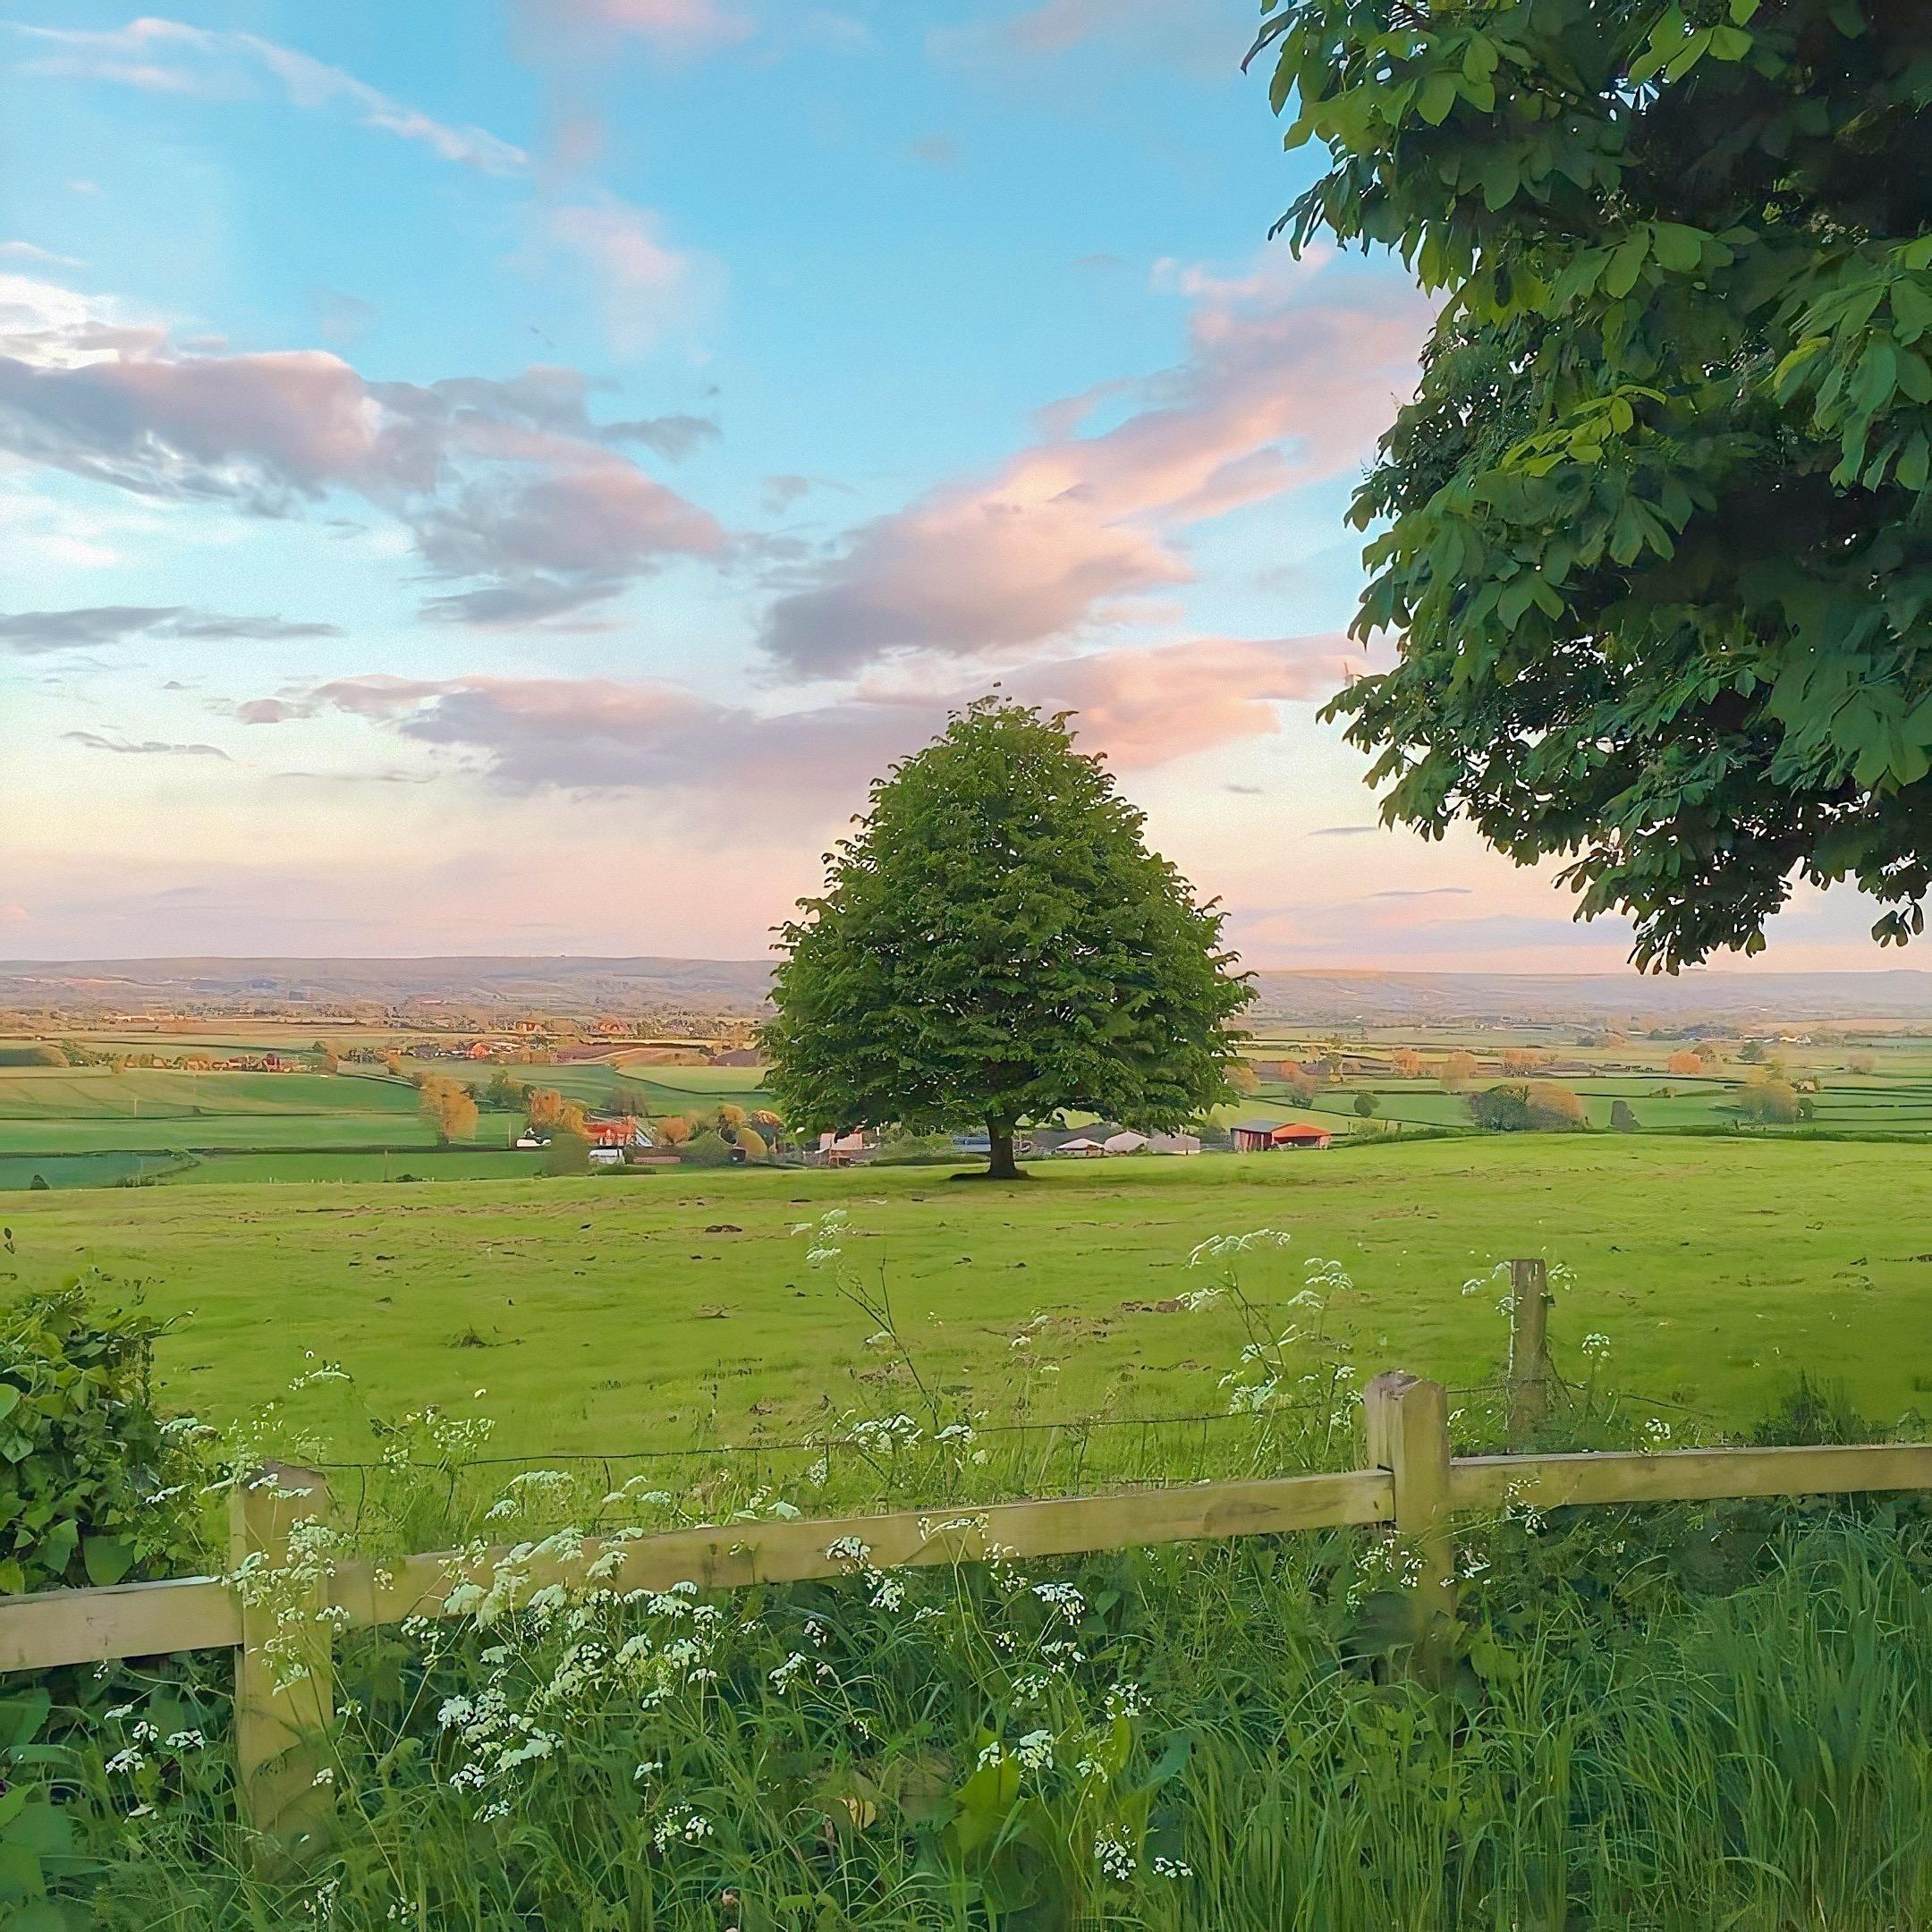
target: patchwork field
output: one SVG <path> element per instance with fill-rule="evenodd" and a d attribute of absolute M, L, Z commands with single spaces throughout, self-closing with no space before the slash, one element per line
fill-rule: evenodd
<path fill-rule="evenodd" d="M 161 1352 L 168 1401 L 226 1416 L 275 1395 L 314 1354 L 343 1361 L 378 1414 L 434 1401 L 496 1417 L 505 1453 L 775 1439 L 837 1411 L 912 1401 L 888 1350 L 791 1229 L 834 1207 L 851 1212 L 847 1254 L 870 1289 L 886 1283 L 922 1373 L 946 1384 L 1021 1393 L 1037 1415 L 1216 1413 L 1243 1333 L 1231 1309 L 1190 1313 L 1155 1307 L 1203 1281 L 1185 1259 L 1207 1236 L 1272 1225 L 1292 1233 L 1292 1249 L 1254 1258 L 1245 1277 L 1275 1323 L 1311 1256 L 1340 1260 L 1356 1284 L 1333 1309 L 1365 1373 L 1400 1364 L 1467 1385 L 1489 1372 L 1504 1346 L 1493 1284 L 1465 1295 L 1463 1284 L 1510 1254 L 1544 1254 L 1576 1269 L 1553 1320 L 1560 1362 L 1580 1374 L 1582 1335 L 1608 1334 L 1619 1385 L 1733 1421 L 1764 1408 L 1799 1368 L 1835 1379 L 1882 1419 L 1932 1401 L 1932 1192 L 1922 1151 L 1910 1147 L 1725 1139 L 1513 1136 L 1367 1146 L 1331 1154 L 1060 1165 L 1017 1189 L 950 1184 L 942 1170 L 657 1172 L 597 1179 L 174 1189 L 13 1196 L 1 1288 L 48 1287 L 88 1269 L 183 1323 Z M 339 1389 L 327 1397 L 330 1429 L 366 1445 Z M 1047 1318 L 1018 1351 L 1012 1341 L 1038 1314 Z"/>

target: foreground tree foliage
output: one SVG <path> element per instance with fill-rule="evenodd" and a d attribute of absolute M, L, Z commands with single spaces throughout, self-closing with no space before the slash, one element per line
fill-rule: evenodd
<path fill-rule="evenodd" d="M 1079 1107 L 1149 1131 L 1179 1129 L 1224 1098 L 1238 1038 L 1227 1027 L 1252 996 L 1220 943 L 1223 917 L 1142 842 L 1143 816 L 1120 797 L 1102 760 L 1077 750 L 1063 718 L 988 699 L 953 719 L 940 738 L 873 785 L 869 813 L 827 859 L 827 889 L 784 927 L 773 996 L 778 1016 L 765 1031 L 771 1089 L 794 1130 L 838 1129 L 894 1122 L 916 1133 L 985 1124 L 993 1177 L 1014 1177 L 1014 1129 Z"/>
<path fill-rule="evenodd" d="M 1319 234 L 1394 249 L 1444 302 L 1415 400 L 1400 412 L 1352 513 L 1375 536 L 1357 633 L 1397 632 L 1401 662 L 1334 700 L 1385 787 L 1385 815 L 1436 836 L 1462 815 L 1519 863 L 1564 853 L 1584 917 L 1621 907 L 1635 920 L 1637 962 L 1672 970 L 1728 946 L 1755 951 L 1795 879 L 1852 880 L 1889 908 L 1874 930 L 1882 942 L 1919 932 L 1932 862 L 1932 9 L 1916 0 L 1291 0 L 1265 22 L 1276 110 L 1294 106 L 1288 145 L 1322 141 L 1333 165 L 1283 220 L 1297 249 Z"/>

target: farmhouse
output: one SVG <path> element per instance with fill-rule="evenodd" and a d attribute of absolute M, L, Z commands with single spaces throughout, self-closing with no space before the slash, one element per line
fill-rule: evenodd
<path fill-rule="evenodd" d="M 870 1157 L 877 1150 L 878 1143 L 877 1134 L 863 1127 L 843 1135 L 824 1131 L 819 1134 L 817 1163 L 830 1167 L 846 1166 Z"/>
<path fill-rule="evenodd" d="M 1238 1123 L 1230 1131 L 1235 1152 L 1274 1151 L 1283 1149 L 1326 1149 L 1332 1145 L 1333 1131 L 1311 1123 L 1293 1122 L 1278 1123 L 1258 1121 Z"/>
<path fill-rule="evenodd" d="M 654 1144 L 649 1133 L 634 1116 L 625 1116 L 590 1120 L 586 1122 L 586 1137 L 593 1148 L 625 1149 L 631 1148 L 648 1148 Z"/>

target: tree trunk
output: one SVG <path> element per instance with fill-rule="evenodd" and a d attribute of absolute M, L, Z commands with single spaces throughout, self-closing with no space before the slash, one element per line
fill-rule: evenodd
<path fill-rule="evenodd" d="M 1021 1175 L 1014 1161 L 1013 1143 L 1014 1134 L 1011 1125 L 995 1122 L 987 1123 L 990 1154 L 987 1178 L 1008 1180 L 1016 1179 Z"/>

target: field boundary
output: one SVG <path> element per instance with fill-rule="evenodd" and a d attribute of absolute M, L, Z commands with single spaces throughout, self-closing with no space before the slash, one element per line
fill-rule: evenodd
<path fill-rule="evenodd" d="M 615 1590 L 665 1590 L 683 1582 L 715 1590 L 1015 1556 L 1041 1557 L 1353 1525 L 1388 1525 L 1410 1549 L 1421 1652 L 1439 1638 L 1455 1611 L 1453 1518 L 1458 1513 L 1932 1489 L 1932 1444 L 1453 1456 L 1444 1385 L 1394 1370 L 1377 1377 L 1362 1391 L 1368 1465 L 1360 1470 L 831 1518 L 724 1524 L 631 1538 L 585 1538 L 568 1558 L 512 1544 L 303 1568 L 302 1603 L 269 1610 L 245 1580 L 290 1565 L 292 1539 L 331 1515 L 327 1478 L 318 1470 L 271 1463 L 231 1494 L 231 1574 L 0 1597 L 0 1672 L 31 1672 L 208 1648 L 237 1650 L 235 1742 L 243 1814 L 257 1831 L 286 1852 L 318 1841 L 329 1826 L 319 1734 L 333 1716 L 333 1633 L 337 1630 L 470 1614 L 487 1597 L 512 1611 L 535 1589 L 589 1580 Z M 1514 1377 L 1519 1414 L 1535 1414 L 1541 1374 L 1538 1350 Z M 1518 1301 L 1542 1303 L 1540 1267 L 1518 1263 Z M 292 1628 L 302 1666 L 291 1682 L 285 1655 Z"/>

